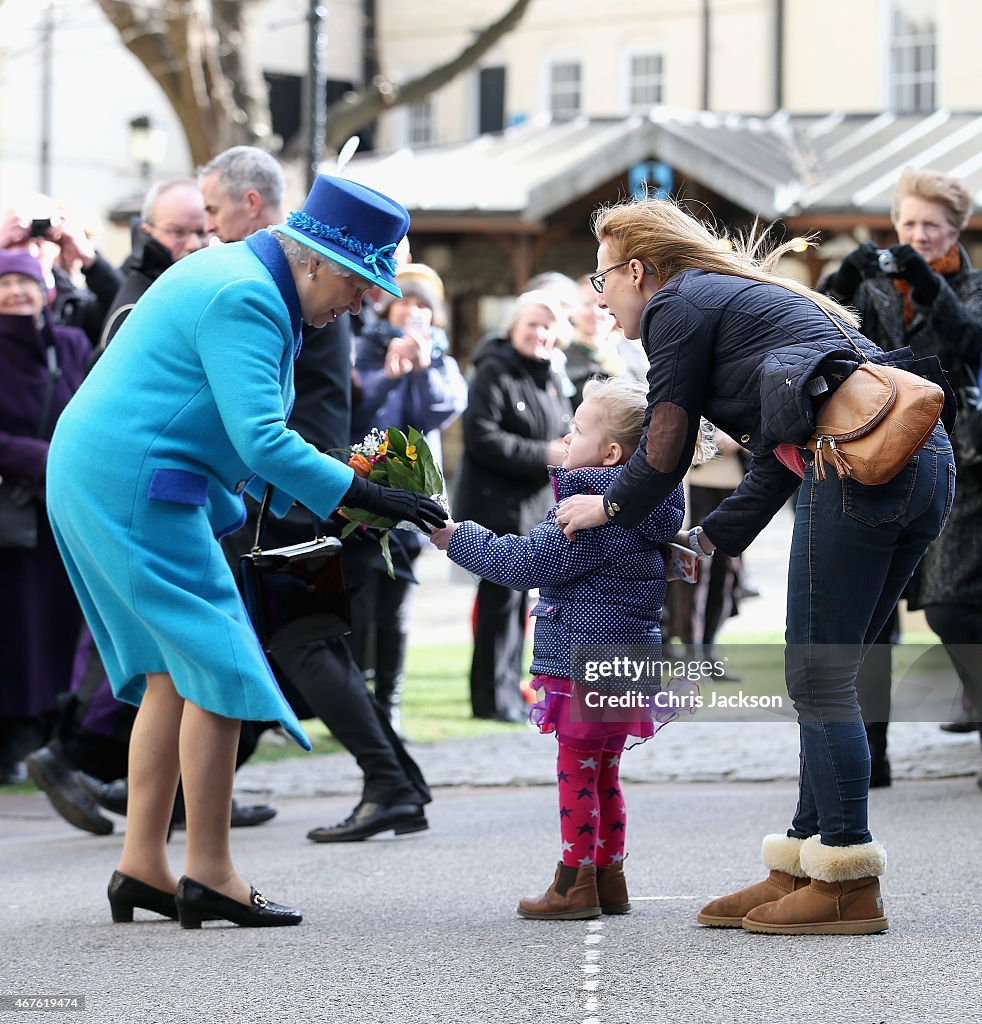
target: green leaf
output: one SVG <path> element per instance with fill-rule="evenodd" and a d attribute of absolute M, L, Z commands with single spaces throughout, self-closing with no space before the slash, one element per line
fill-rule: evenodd
<path fill-rule="evenodd" d="M 385 432 L 388 439 L 389 448 L 401 457 L 406 457 L 407 440 L 405 436 L 401 431 L 394 427 L 391 427 Z"/>
<path fill-rule="evenodd" d="M 429 496 L 444 493 L 444 481 L 424 435 L 414 428 L 410 427 L 409 432 L 409 443 L 416 447 L 418 470 L 421 474 L 422 480 L 422 492 Z"/>
<path fill-rule="evenodd" d="M 390 529 L 395 525 L 395 521 L 390 517 L 385 517 L 374 514 L 361 509 L 346 506 L 339 510 L 352 522 L 357 525 L 364 525 L 374 529 Z"/>
<path fill-rule="evenodd" d="M 386 532 L 381 534 L 379 539 L 384 561 L 386 566 L 387 573 L 390 578 L 395 579 L 394 567 L 393 565 L 389 543 L 389 533 Z"/>
<path fill-rule="evenodd" d="M 413 492 L 418 492 L 423 482 L 412 470 L 395 460 L 388 460 L 388 485 Z"/>

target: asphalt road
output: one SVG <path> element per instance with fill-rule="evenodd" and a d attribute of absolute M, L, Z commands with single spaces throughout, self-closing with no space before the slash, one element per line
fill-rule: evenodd
<path fill-rule="evenodd" d="M 794 806 L 792 782 L 629 784 L 629 857 L 626 870 L 636 911 L 627 917 L 588 922 L 528 922 L 514 914 L 519 896 L 541 892 L 551 879 L 558 844 L 553 790 L 544 786 L 440 789 L 429 812 L 433 829 L 419 836 L 319 847 L 302 839 L 309 827 L 345 816 L 351 797 L 279 799 L 280 815 L 265 827 L 235 832 L 236 857 L 243 872 L 272 899 L 301 906 L 306 918 L 299 928 L 248 930 L 213 923 L 194 933 L 149 915 L 131 925 L 112 925 L 104 892 L 121 844 L 121 835 L 99 838 L 77 832 L 53 816 L 41 794 L 0 798 L 0 846 L 4 883 L 0 897 L 1 995 L 84 995 L 87 1010 L 57 1017 L 95 1022 L 271 1021 L 366 1022 L 519 1022 L 613 1024 L 617 1022 L 945 1022 L 982 1021 L 979 946 L 982 904 L 978 879 L 982 832 L 982 796 L 971 777 L 903 783 L 875 794 L 874 827 L 891 858 L 882 887 L 891 930 L 879 936 L 787 938 L 699 928 L 692 918 L 709 898 L 760 878 L 759 841 L 765 832 L 782 830 Z M 3 1020 L 53 1019 L 33 1011 L 0 1012 Z M 175 867 L 181 867 L 183 836 L 171 843 Z"/>

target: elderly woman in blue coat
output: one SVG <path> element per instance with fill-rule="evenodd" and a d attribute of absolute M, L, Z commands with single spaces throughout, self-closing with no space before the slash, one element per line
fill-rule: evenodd
<path fill-rule="evenodd" d="M 290 214 L 287 222 L 236 243 L 201 251 L 175 265 L 150 288 L 59 420 L 48 461 L 48 505 L 54 533 L 117 697 L 140 706 L 130 743 L 128 825 L 122 855 L 108 891 L 114 921 L 132 921 L 134 906 L 179 919 L 186 929 L 217 918 L 252 927 L 297 924 L 301 913 L 270 902 L 236 873 L 229 847 L 229 825 L 235 753 L 241 719 L 278 721 L 300 746 L 311 746 L 264 658 L 218 540 L 243 524 L 243 492 L 260 495 L 267 482 L 273 486 L 272 510 L 280 516 L 297 500 L 323 518 L 345 503 L 429 528 L 444 521 L 439 507 L 418 495 L 376 487 L 307 443 L 285 424 L 293 399 L 293 362 L 299 350 L 301 322 L 321 326 L 348 312 L 358 312 L 364 291 L 374 285 L 397 294 L 392 254 L 408 228 L 409 216 L 398 203 L 356 183 L 320 176 L 301 210 Z M 183 781 L 187 811 L 187 852 L 183 878 L 173 877 L 166 856 L 167 829 L 179 776 Z"/>
<path fill-rule="evenodd" d="M 603 495 L 569 497 L 556 514 L 567 535 L 611 522 L 631 527 L 677 485 L 689 466 L 702 414 L 752 452 L 750 469 L 734 494 L 680 539 L 706 558 L 716 549 L 738 556 L 800 485 L 790 557 L 787 614 L 786 682 L 800 721 L 799 801 L 786 835 L 767 835 L 762 846 L 767 879 L 711 902 L 696 917 L 700 924 L 779 934 L 851 934 L 881 932 L 888 927 L 878 882 L 887 862 L 884 849 L 871 837 L 867 811 L 871 760 L 854 683 L 865 645 L 875 638 L 930 542 L 938 535 L 952 506 L 955 469 L 949 439 L 941 424 L 894 480 L 866 487 L 850 479 L 818 478 L 806 442 L 815 429 L 815 408 L 857 365 L 854 343 L 873 361 L 886 362 L 887 355 L 858 333 L 855 317 L 831 300 L 769 270 L 788 247 L 779 247 L 762 263 L 737 242 L 730 246 L 670 201 L 646 199 L 599 211 L 593 225 L 598 244 L 595 288 L 628 337 L 642 338 L 650 361 L 648 407 L 640 445 L 623 472 Z M 940 367 L 916 364 L 909 349 L 890 356 L 908 369 L 940 372 Z"/>

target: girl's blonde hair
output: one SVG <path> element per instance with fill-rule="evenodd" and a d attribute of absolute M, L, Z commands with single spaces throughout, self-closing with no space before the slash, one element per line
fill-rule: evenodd
<path fill-rule="evenodd" d="M 584 384 L 582 395 L 584 402 L 589 400 L 598 404 L 601 408 L 602 423 L 606 431 L 606 438 L 621 445 L 625 454 L 624 462 L 634 453 L 640 441 L 647 404 L 647 390 L 645 384 L 632 378 L 619 377 L 601 378 L 593 377 Z M 714 439 L 715 429 L 707 420 L 701 418 L 693 464 L 707 461 L 716 455 L 717 449 Z"/>
<path fill-rule="evenodd" d="M 791 251 L 796 242 L 789 241 L 765 251 L 766 231 L 755 238 L 751 236 L 729 235 L 696 219 L 673 200 L 644 198 L 601 207 L 593 216 L 591 226 L 598 243 L 607 243 L 613 262 L 637 258 L 663 284 L 678 273 L 691 269 L 720 273 L 780 286 L 808 298 L 853 327 L 858 327 L 858 320 L 853 314 L 833 300 L 794 280 L 781 277 L 773 272 L 777 262 Z"/>
<path fill-rule="evenodd" d="M 913 197 L 939 203 L 945 207 L 947 218 L 952 227 L 959 231 L 963 230 L 967 227 L 972 213 L 973 203 L 972 194 L 959 179 L 935 170 L 907 167 L 901 174 L 896 188 L 892 211 L 892 219 L 895 225 L 899 219 L 899 205 L 904 198 Z"/>

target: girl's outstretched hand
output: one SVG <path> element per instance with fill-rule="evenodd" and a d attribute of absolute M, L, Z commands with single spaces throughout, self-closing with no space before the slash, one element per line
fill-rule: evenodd
<path fill-rule="evenodd" d="M 446 525 L 432 530 L 429 536 L 431 541 L 439 550 L 444 551 L 448 549 L 451 537 L 459 524 L 451 519 L 447 521 Z"/>

